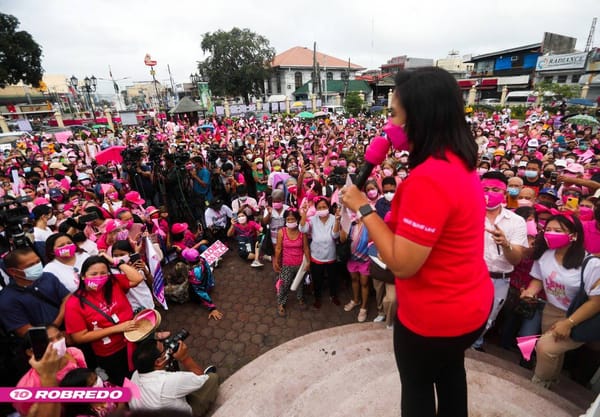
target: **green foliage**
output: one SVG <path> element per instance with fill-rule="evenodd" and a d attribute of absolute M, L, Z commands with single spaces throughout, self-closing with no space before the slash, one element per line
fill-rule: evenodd
<path fill-rule="evenodd" d="M 550 92 L 554 94 L 561 99 L 567 99 L 575 97 L 579 95 L 580 91 L 580 87 L 577 85 L 562 84 L 558 83 L 554 83 L 547 81 L 543 81 L 535 85 L 535 90 L 538 94 L 542 94 L 546 92 Z"/>
<path fill-rule="evenodd" d="M 207 80 L 214 95 L 229 96 L 242 96 L 248 104 L 251 95 L 261 96 L 264 91 L 264 80 L 270 78 L 270 65 L 275 55 L 275 50 L 270 45 L 268 39 L 247 29 L 233 28 L 229 33 L 221 30 L 211 33 L 207 32 L 203 36 L 201 47 L 204 53 L 209 52 L 210 56 L 198 65 L 199 71 L 203 78 Z"/>
<path fill-rule="evenodd" d="M 364 104 L 358 92 L 354 91 L 348 93 L 344 103 L 345 111 L 353 115 L 357 115 L 362 109 Z"/>
<path fill-rule="evenodd" d="M 0 88 L 3 88 L 7 85 L 17 84 L 20 80 L 37 88 L 42 78 L 43 70 L 41 64 L 41 59 L 42 51 L 40 46 L 36 43 L 28 32 L 24 31 L 16 31 L 20 21 L 14 16 L 0 13 Z"/>

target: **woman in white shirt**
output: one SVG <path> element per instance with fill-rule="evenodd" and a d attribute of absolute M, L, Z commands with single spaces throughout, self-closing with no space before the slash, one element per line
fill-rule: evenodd
<path fill-rule="evenodd" d="M 130 288 L 126 295 L 135 314 L 143 309 L 154 308 L 154 299 L 151 290 L 153 278 L 146 264 L 135 251 L 129 240 L 117 240 L 111 247 L 113 259 L 122 259 L 131 266 L 135 268 L 145 279 L 135 287 Z"/>
<path fill-rule="evenodd" d="M 72 293 L 79 287 L 79 274 L 82 264 L 90 255 L 78 249 L 70 236 L 64 233 L 55 233 L 48 238 L 46 242 L 46 258 L 49 262 L 44 266 L 44 272 L 48 272 L 54 274 L 63 285 Z"/>
<path fill-rule="evenodd" d="M 600 313 L 600 259 L 592 258 L 585 267 L 583 279 L 585 289 L 590 299 L 567 317 L 567 311 L 573 299 L 579 291 L 581 278 L 581 268 L 585 255 L 583 230 L 579 220 L 568 215 L 555 215 L 548 220 L 543 234 L 536 243 L 533 256 L 535 260 L 530 275 L 534 278 L 526 290 L 522 291 L 521 298 L 535 297 L 542 288 L 546 291 L 547 301 L 542 318 L 542 336 L 536 344 L 537 362 L 532 381 L 548 388 L 557 381 L 561 371 L 565 352 L 575 349 L 583 344 L 570 338 L 572 328 L 599 313 Z"/>
<path fill-rule="evenodd" d="M 341 305 L 337 295 L 339 277 L 337 266 L 336 239 L 339 239 L 341 213 L 339 207 L 336 211 L 335 216 L 330 213 L 330 207 L 329 200 L 325 197 L 320 197 L 314 202 L 316 211 L 313 217 L 307 219 L 308 207 L 307 203 L 303 204 L 300 210 L 301 218 L 299 230 L 303 233 L 310 233 L 311 237 L 310 249 L 311 257 L 310 274 L 314 284 L 315 301 L 313 306 L 318 309 L 321 307 L 321 299 L 322 287 L 325 275 L 327 275 L 329 286 L 331 301 L 336 305 Z"/>
<path fill-rule="evenodd" d="M 47 238 L 54 233 L 48 226 L 54 226 L 56 223 L 56 218 L 53 214 L 52 208 L 45 204 L 34 207 L 32 211 L 34 218 L 34 242 L 41 242 L 46 241 Z"/>

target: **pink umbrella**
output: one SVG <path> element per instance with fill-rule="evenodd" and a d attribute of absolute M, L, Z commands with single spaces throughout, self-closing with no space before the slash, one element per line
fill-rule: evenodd
<path fill-rule="evenodd" d="M 120 153 L 127 147 L 123 146 L 112 146 L 96 154 L 95 158 L 98 164 L 105 164 L 109 162 L 121 163 L 123 159 Z"/>

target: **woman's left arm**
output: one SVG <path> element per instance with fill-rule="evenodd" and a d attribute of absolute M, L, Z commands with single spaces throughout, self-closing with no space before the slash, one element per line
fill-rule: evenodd
<path fill-rule="evenodd" d="M 144 277 L 137 269 L 127 264 L 123 263 L 123 264 L 118 265 L 118 269 L 125 275 L 129 282 L 131 288 L 135 287 L 143 281 Z"/>
<path fill-rule="evenodd" d="M 588 300 L 583 304 L 568 317 L 558 321 L 554 324 L 550 330 L 553 334 L 556 340 L 565 339 L 570 336 L 572 328 L 600 313 L 600 295 L 595 296 L 589 296 Z"/>

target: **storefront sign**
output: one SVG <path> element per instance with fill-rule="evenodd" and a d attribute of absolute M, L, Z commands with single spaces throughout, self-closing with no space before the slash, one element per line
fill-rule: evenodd
<path fill-rule="evenodd" d="M 579 53 L 542 56 L 538 58 L 536 68 L 537 72 L 576 69 L 582 69 L 585 67 L 587 52 Z"/>

